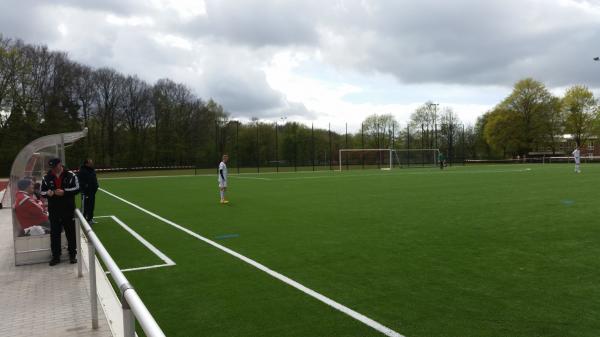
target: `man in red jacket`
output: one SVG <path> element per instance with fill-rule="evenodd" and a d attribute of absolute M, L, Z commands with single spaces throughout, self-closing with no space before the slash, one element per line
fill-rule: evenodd
<path fill-rule="evenodd" d="M 48 214 L 44 208 L 43 203 L 34 196 L 34 186 L 32 181 L 28 179 L 22 179 L 16 184 L 19 190 L 16 195 L 15 206 L 15 214 L 24 234 L 43 234 L 49 231 L 50 224 Z M 37 226 L 43 227 L 38 229 Z"/>

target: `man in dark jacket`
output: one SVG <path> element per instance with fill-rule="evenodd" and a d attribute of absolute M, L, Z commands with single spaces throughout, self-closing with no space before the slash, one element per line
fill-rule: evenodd
<path fill-rule="evenodd" d="M 92 159 L 86 159 L 83 164 L 80 168 L 78 175 L 79 182 L 81 187 L 82 199 L 83 210 L 83 214 L 85 218 L 90 224 L 95 223 L 93 216 L 95 204 L 95 195 L 99 187 L 96 174 L 93 163 Z"/>
<path fill-rule="evenodd" d="M 77 262 L 76 255 L 76 239 L 74 219 L 75 203 L 75 196 L 79 190 L 79 184 L 77 176 L 71 171 L 65 170 L 60 160 L 56 158 L 49 161 L 48 165 L 51 169 L 43 179 L 41 187 L 41 196 L 48 198 L 48 206 L 49 218 L 51 225 L 51 241 L 52 259 L 49 264 L 53 266 L 60 263 L 61 247 L 61 233 L 64 228 L 68 244 L 68 249 L 70 260 L 72 264 Z"/>

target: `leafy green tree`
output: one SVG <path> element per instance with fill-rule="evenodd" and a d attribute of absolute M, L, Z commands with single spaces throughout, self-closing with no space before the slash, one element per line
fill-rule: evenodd
<path fill-rule="evenodd" d="M 486 141 L 495 149 L 502 149 L 504 154 L 510 153 L 524 155 L 535 149 L 545 148 L 546 136 L 549 117 L 554 101 L 553 97 L 543 84 L 530 78 L 527 78 L 516 83 L 511 94 L 498 105 L 491 113 L 485 128 Z"/>
<path fill-rule="evenodd" d="M 365 147 L 370 148 L 381 148 L 383 149 L 392 147 L 392 137 L 396 138 L 400 130 L 399 124 L 391 114 L 381 114 L 383 115 L 374 114 L 367 117 L 362 123 L 364 135 L 366 140 L 365 143 Z"/>
<path fill-rule="evenodd" d="M 598 119 L 598 104 L 591 91 L 586 86 L 577 85 L 568 89 L 562 101 L 562 108 L 565 115 L 565 132 L 572 134 L 577 144 L 580 145 L 584 144 L 592 134 L 596 126 Z"/>
<path fill-rule="evenodd" d="M 431 101 L 426 101 L 423 105 L 419 106 L 411 116 L 410 121 L 410 127 L 416 136 L 421 148 L 433 148 L 438 147 L 437 141 L 438 125 L 440 123 L 440 119 L 438 109 L 438 104 L 435 104 Z"/>
<path fill-rule="evenodd" d="M 487 144 L 489 144 L 493 149 L 502 153 L 502 157 L 506 157 L 509 154 L 518 153 L 521 148 L 521 139 L 515 136 L 514 132 L 519 129 L 517 126 L 522 122 L 518 120 L 518 115 L 515 114 L 498 107 L 491 112 L 487 117 L 484 129 L 484 136 Z"/>

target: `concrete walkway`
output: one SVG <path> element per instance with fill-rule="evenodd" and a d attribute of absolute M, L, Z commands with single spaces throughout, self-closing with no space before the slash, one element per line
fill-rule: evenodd
<path fill-rule="evenodd" d="M 102 309 L 99 308 L 99 329 L 92 330 L 91 319 L 90 298 L 88 289 L 89 281 L 84 267 L 84 278 L 77 278 L 77 265 L 65 262 L 50 268 L 47 263 L 15 267 L 14 262 L 13 235 L 10 209 L 4 207 L 0 212 L 0 337 L 76 337 L 112 337 L 112 335 Z"/>

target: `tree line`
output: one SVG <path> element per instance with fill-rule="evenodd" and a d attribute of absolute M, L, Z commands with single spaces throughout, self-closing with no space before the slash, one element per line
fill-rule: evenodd
<path fill-rule="evenodd" d="M 88 126 L 88 137 L 73 148 L 72 154 L 79 159 L 86 157 L 94 158 L 99 165 L 108 167 L 119 166 L 125 167 L 147 165 L 153 163 L 188 164 L 216 156 L 216 148 L 205 146 L 216 137 L 215 121 L 227 118 L 223 108 L 216 101 L 197 98 L 187 86 L 168 79 L 161 79 L 152 85 L 134 75 L 124 75 L 111 68 L 93 68 L 70 60 L 66 53 L 51 51 L 45 46 L 32 45 L 0 36 L 0 173 L 5 175 L 19 150 L 31 141 L 43 135 L 80 130 Z"/>
<path fill-rule="evenodd" d="M 68 153 L 69 165 L 87 157 L 94 158 L 99 167 L 124 167 L 188 165 L 213 168 L 223 152 L 232 153 L 234 166 L 286 166 L 335 165 L 339 148 L 439 148 L 452 159 L 479 158 L 500 158 L 537 151 L 558 151 L 562 135 L 568 133 L 573 135 L 577 143 L 583 144 L 598 133 L 598 102 L 585 86 L 574 86 L 561 98 L 553 96 L 543 84 L 532 79 L 524 79 L 516 84 L 512 93 L 494 108 L 480 117 L 475 125 L 464 125 L 452 108 L 426 102 L 415 110 L 408 124 L 401 126 L 391 114 L 366 116 L 359 131 L 337 132 L 296 122 L 277 123 L 261 121 L 255 118 L 245 124 L 232 119 L 218 102 L 197 97 L 186 85 L 165 78 L 150 84 L 135 75 L 126 75 L 107 67 L 95 69 L 71 60 L 66 53 L 50 50 L 45 46 L 28 44 L 0 36 L 0 175 L 7 175 L 11 164 L 20 149 L 33 140 L 44 135 L 88 129 L 88 137 L 76 144 Z"/>
<path fill-rule="evenodd" d="M 597 137 L 600 132 L 599 125 L 600 120 L 598 105 L 598 101 L 587 87 L 582 85 L 575 85 L 567 89 L 563 97 L 558 97 L 554 95 L 546 88 L 544 84 L 528 77 L 516 83 L 511 94 L 507 97 L 493 109 L 479 118 L 477 125 L 492 153 L 495 152 L 497 156 L 518 155 L 526 155 L 531 152 L 543 152 L 555 154 L 560 151 L 560 146 L 565 140 L 564 135 L 570 135 L 572 142 L 571 146 L 584 146 Z"/>

